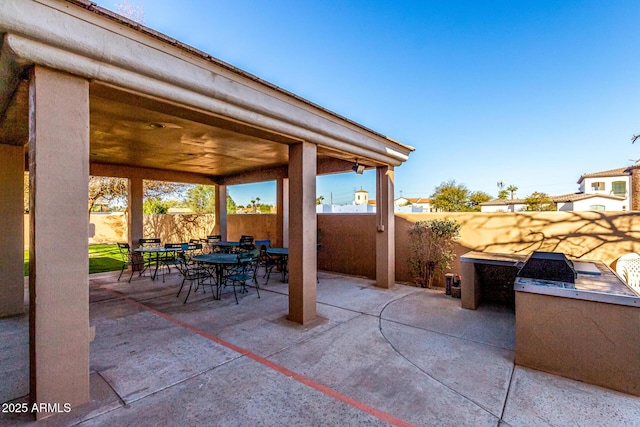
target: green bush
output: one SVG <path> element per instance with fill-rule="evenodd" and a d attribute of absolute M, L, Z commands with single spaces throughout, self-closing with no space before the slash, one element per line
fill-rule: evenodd
<path fill-rule="evenodd" d="M 459 239 L 461 226 L 457 221 L 446 218 L 426 221 L 417 221 L 409 231 L 410 252 L 408 260 L 410 270 L 416 283 L 423 287 L 431 288 L 435 276 L 444 272 L 451 267 L 451 264 L 455 257 L 454 246 L 454 241 Z"/>

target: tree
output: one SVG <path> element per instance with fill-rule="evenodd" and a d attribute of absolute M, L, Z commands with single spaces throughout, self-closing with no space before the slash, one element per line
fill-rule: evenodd
<path fill-rule="evenodd" d="M 216 200 L 215 195 L 215 186 L 203 185 L 196 185 L 187 191 L 184 203 L 189 208 L 195 213 L 214 213 Z M 236 203 L 228 193 L 226 199 L 226 210 L 228 214 L 235 214 L 237 210 Z"/>
<path fill-rule="evenodd" d="M 498 194 L 498 199 L 505 200 L 503 199 L 507 199 L 508 195 L 508 191 L 506 190 L 500 190 Z"/>
<path fill-rule="evenodd" d="M 187 191 L 185 201 L 186 206 L 190 208 L 195 213 L 215 213 L 215 187 L 213 186 L 199 184 L 192 187 Z"/>
<path fill-rule="evenodd" d="M 115 178 L 109 177 L 91 176 L 89 181 L 88 208 L 89 212 L 91 212 L 96 202 L 101 201 L 107 204 L 112 203 L 117 200 L 122 201 L 125 205 L 128 191 L 128 180 L 124 178 Z M 152 198 L 161 198 L 165 196 L 179 193 L 183 191 L 186 185 L 177 183 L 159 181 L 143 180 L 143 193 L 145 199 Z"/>
<path fill-rule="evenodd" d="M 491 196 L 484 192 L 480 191 L 476 191 L 471 193 L 469 197 L 468 207 L 470 211 L 476 211 L 480 212 L 481 208 L 480 204 L 487 202 L 491 200 Z"/>
<path fill-rule="evenodd" d="M 518 190 L 518 187 L 513 185 L 511 185 L 505 189 L 511 193 L 511 198 L 513 201 L 514 197 L 514 193 Z"/>
<path fill-rule="evenodd" d="M 237 208 L 236 203 L 231 197 L 228 193 L 226 199 L 226 203 L 227 213 L 230 214 L 234 214 L 237 212 Z"/>
<path fill-rule="evenodd" d="M 456 212 L 468 210 L 469 191 L 464 184 L 456 184 L 455 180 L 449 180 L 451 181 L 441 183 L 435 190 L 431 197 L 433 200 L 432 205 L 437 210 L 447 212 Z"/>
<path fill-rule="evenodd" d="M 547 194 L 540 192 L 535 192 L 528 196 L 525 200 L 526 207 L 526 211 L 553 211 L 557 210 L 556 204 L 551 200 Z"/>
<path fill-rule="evenodd" d="M 324 199 L 324 196 L 320 195 L 320 196 L 316 198 L 316 205 L 321 205 Z"/>
<path fill-rule="evenodd" d="M 95 176 L 91 176 L 89 180 L 88 193 L 88 209 L 90 213 L 93 209 L 94 205 L 100 200 L 107 204 L 109 204 L 115 200 L 125 198 L 128 190 L 128 183 L 126 179 L 122 178 L 115 178 Z"/>
<path fill-rule="evenodd" d="M 144 201 L 143 206 L 143 214 L 166 214 L 171 206 L 169 202 L 163 201 L 159 198 L 152 198 Z"/>

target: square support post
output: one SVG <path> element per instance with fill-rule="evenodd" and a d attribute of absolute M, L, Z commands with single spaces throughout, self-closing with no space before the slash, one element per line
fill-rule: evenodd
<path fill-rule="evenodd" d="M 2 164 L 0 171 L 0 221 L 3 225 L 0 229 L 0 245 L 4 248 L 3 255 L 0 259 L 0 317 L 24 314 L 24 270 L 23 266 L 24 254 L 24 183 L 23 179 L 24 173 L 24 147 L 0 144 L 0 157 Z"/>
<path fill-rule="evenodd" d="M 29 96 L 30 226 L 29 324 L 30 328 L 30 403 L 59 405 L 70 404 L 72 408 L 89 401 L 89 339 L 88 226 L 89 134 L 89 86 L 87 80 L 41 67 L 35 66 L 31 74 Z M 36 418 L 40 419 L 52 414 L 38 411 Z"/>
<path fill-rule="evenodd" d="M 393 167 L 387 166 L 376 168 L 376 224 L 377 229 L 376 240 L 376 286 L 383 288 L 391 288 L 395 283 L 395 223 L 393 198 L 394 190 L 394 171 Z"/>
<path fill-rule="evenodd" d="M 276 181 L 276 236 L 274 244 L 275 247 L 284 247 L 284 232 L 285 222 L 284 224 L 285 212 L 284 208 L 285 202 L 285 178 L 278 178 Z"/>
<path fill-rule="evenodd" d="M 143 178 L 128 178 L 128 190 L 127 194 L 128 200 L 128 238 L 131 250 L 133 250 L 139 246 L 139 239 L 144 238 L 144 225 L 143 202 Z"/>
<path fill-rule="evenodd" d="M 215 234 L 221 234 L 221 241 L 227 241 L 227 185 L 215 185 L 215 226 L 214 228 Z"/>
<path fill-rule="evenodd" d="M 303 143 L 291 145 L 289 149 L 289 225 L 290 229 L 289 242 L 289 320 L 303 324 L 313 321 L 316 317 L 317 244 L 317 223 L 315 207 L 317 148 L 314 144 L 303 142 Z"/>

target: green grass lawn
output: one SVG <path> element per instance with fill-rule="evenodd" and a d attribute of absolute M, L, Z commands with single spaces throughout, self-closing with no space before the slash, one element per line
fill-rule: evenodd
<path fill-rule="evenodd" d="M 89 274 L 111 271 L 116 271 L 122 269 L 122 259 L 118 248 L 116 244 L 91 244 L 89 247 Z M 27 276 L 29 267 L 29 255 L 28 251 L 24 251 L 24 275 Z"/>

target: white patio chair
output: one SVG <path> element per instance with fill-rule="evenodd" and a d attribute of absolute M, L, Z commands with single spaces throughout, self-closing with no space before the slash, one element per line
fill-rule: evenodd
<path fill-rule="evenodd" d="M 640 292 L 640 254 L 636 253 L 630 253 L 620 257 L 617 261 L 616 266 L 616 273 L 625 280 L 625 282 L 635 290 Z"/>

